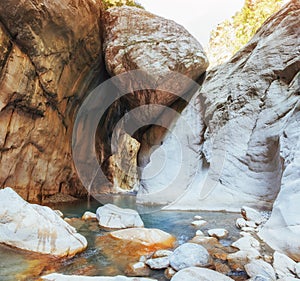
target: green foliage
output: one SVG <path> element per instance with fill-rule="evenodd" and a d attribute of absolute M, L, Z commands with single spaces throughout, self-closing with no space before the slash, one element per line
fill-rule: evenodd
<path fill-rule="evenodd" d="M 236 52 L 250 40 L 256 32 L 266 20 L 268 17 L 276 12 L 281 8 L 282 4 L 282 0 L 246 0 L 244 6 L 240 12 L 236 14 L 233 18 L 233 26 L 235 30 L 236 39 L 235 44 L 234 52 Z"/>
<path fill-rule="evenodd" d="M 217 28 L 211 32 L 211 35 L 208 50 L 208 54 L 210 59 L 211 65 L 216 65 L 222 63 L 231 57 L 246 44 L 247 44 L 252 37 L 265 21 L 269 17 L 280 9 L 283 4 L 283 0 L 245 0 L 244 7 L 229 20 L 227 20 L 217 26 Z"/>
<path fill-rule="evenodd" d="M 133 0 L 102 0 L 104 4 L 105 8 L 106 9 L 117 6 L 121 6 L 125 5 L 130 6 L 141 8 L 143 9 L 142 5 Z"/>

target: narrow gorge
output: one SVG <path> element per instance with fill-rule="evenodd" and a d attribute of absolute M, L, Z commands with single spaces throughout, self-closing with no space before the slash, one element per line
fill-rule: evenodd
<path fill-rule="evenodd" d="M 142 8 L 123 6 L 106 9 L 101 0 L 33 0 L 25 1 L 9 0 L 0 4 L 0 243 L 25 250 L 60 257 L 73 257 L 82 251 L 91 252 L 89 245 L 103 251 L 103 256 L 123 265 L 125 261 L 115 254 L 120 249 L 122 257 L 129 253 L 118 244 L 132 236 L 135 244 L 127 243 L 131 251 L 127 262 L 143 262 L 143 276 L 159 279 L 142 278 L 139 274 L 136 280 L 233 280 L 300 280 L 300 272 L 300 129 L 300 0 L 291 0 L 265 22 L 250 41 L 228 61 L 223 64 L 210 68 L 207 54 L 200 43 L 182 26 L 173 21 L 155 15 Z M 213 212 L 230 216 L 241 211 L 243 218 L 236 221 L 236 226 L 252 233 L 243 235 L 252 251 L 233 245 L 237 239 L 226 240 L 227 230 L 220 236 L 217 230 L 204 239 L 200 234 L 180 242 L 180 232 L 169 236 L 162 230 L 152 230 L 147 226 L 158 227 L 153 223 L 167 217 L 169 221 L 190 215 L 198 218 L 191 224 L 199 228 L 203 221 L 195 212 L 202 212 L 210 217 Z M 64 221 L 48 207 L 41 206 L 60 201 L 90 202 L 90 197 L 97 200 L 97 212 L 85 215 L 89 219 L 68 218 Z M 195 252 L 195 259 L 203 258 L 186 269 L 172 265 L 172 259 L 183 245 Z M 275 271 L 266 279 L 260 279 L 261 272 L 252 273 L 251 268 L 263 268 L 267 265 L 250 265 L 255 260 L 271 263 Z M 119 210 L 116 206 L 102 211 L 106 202 L 128 208 L 125 202 L 134 202 L 134 207 L 141 211 L 142 219 L 135 212 Z M 277 261 L 282 261 L 278 255 L 283 255 L 293 266 L 292 273 L 281 276 Z M 166 267 L 150 267 L 155 258 L 165 258 Z M 66 267 L 66 263 L 57 262 L 61 265 L 51 270 L 43 268 L 35 277 Z M 56 273 L 42 280 L 70 280 Z M 163 277 L 149 273 L 149 269 L 166 269 Z M 61 273 L 87 275 L 83 269 L 73 271 L 69 269 Z M 238 256 L 232 263 L 231 256 L 243 251 L 247 252 L 246 258 Z M 117 274 L 135 271 L 124 266 Z M 223 273 L 209 278 L 211 269 Z M 173 253 L 148 255 L 167 249 Z M 87 269 L 88 257 L 80 256 Z M 187 244 L 203 245 L 205 239 L 204 250 Z M 98 234 L 98 221 L 102 230 L 109 233 Z M 234 276 L 232 272 L 244 272 L 242 277 Z M 39 223 L 28 222 L 31 215 Z M 260 240 L 256 248 L 251 238 Z M 201 271 L 193 266 L 210 268 Z M 161 212 L 156 219 L 153 210 Z M 120 228 L 130 228 L 125 230 L 109 231 Z M 265 254 L 256 253 L 263 248 Z M 19 240 L 13 241 L 14 234 Z"/>

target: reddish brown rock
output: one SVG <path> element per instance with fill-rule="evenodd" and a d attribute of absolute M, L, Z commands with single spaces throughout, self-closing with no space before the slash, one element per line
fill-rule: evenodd
<path fill-rule="evenodd" d="M 24 198 L 31 201 L 43 201 L 47 196 L 60 192 L 78 196 L 85 194 L 85 189 L 81 186 L 72 163 L 71 148 L 71 137 L 73 124 L 76 111 L 82 99 L 99 80 L 102 66 L 101 61 L 101 47 L 99 19 L 101 12 L 101 0 L 79 2 L 74 0 L 70 1 L 63 0 L 49 1 L 23 1 L 9 0 L 2 3 L 0 7 L 1 20 L 0 25 L 0 77 L 0 187 L 11 186 Z"/>

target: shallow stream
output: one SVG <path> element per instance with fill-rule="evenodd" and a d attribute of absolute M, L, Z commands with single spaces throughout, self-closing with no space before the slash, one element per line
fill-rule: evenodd
<path fill-rule="evenodd" d="M 58 204 L 51 207 L 62 211 L 65 217 L 70 218 L 76 218 L 69 221 L 79 232 L 87 238 L 88 242 L 88 247 L 86 251 L 70 259 L 65 259 L 61 260 L 50 258 L 46 256 L 25 252 L 2 245 L 0 245 L 0 281 L 21 280 L 27 280 L 25 281 L 37 280 L 38 276 L 53 272 L 58 272 L 66 274 L 87 275 L 93 276 L 96 275 L 124 275 L 124 271 L 130 257 L 115 256 L 115 245 L 100 245 L 95 243 L 98 237 L 104 235 L 107 231 L 100 229 L 96 221 L 90 221 L 86 222 L 80 219 L 83 213 L 88 210 L 94 212 L 101 204 L 96 201 L 86 202 L 82 202 Z M 215 228 L 226 228 L 229 232 L 229 237 L 225 240 L 221 240 L 222 244 L 227 246 L 233 241 L 239 239 L 239 232 L 235 225 L 235 220 L 240 215 L 236 213 L 214 212 L 164 211 L 158 210 L 141 215 L 146 228 L 158 228 L 176 236 L 179 245 L 193 238 L 198 228 L 191 225 L 195 215 L 200 215 L 209 223 L 200 229 L 206 234 L 208 229 Z M 163 277 L 163 271 L 153 271 L 151 277 L 156 278 L 160 281 L 168 280 Z M 129 201 L 120 199 L 118 205 L 124 207 L 132 207 Z"/>

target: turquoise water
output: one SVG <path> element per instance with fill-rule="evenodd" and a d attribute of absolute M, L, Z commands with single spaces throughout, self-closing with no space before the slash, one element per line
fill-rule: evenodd
<path fill-rule="evenodd" d="M 0 246 L 0 281 L 20 280 L 24 280 L 28 281 L 35 280 L 38 275 L 55 271 L 66 274 L 91 275 L 112 275 L 124 274 L 125 264 L 122 264 L 122 259 L 118 261 L 111 259 L 103 254 L 102 248 L 96 247 L 95 242 L 96 238 L 108 232 L 99 228 L 97 222 L 85 222 L 79 219 L 73 219 L 70 223 L 83 235 L 88 239 L 88 249 L 84 252 L 70 259 L 62 260 L 52 260 L 50 265 L 48 259 L 34 254 L 24 252 L 4 246 Z M 197 228 L 191 225 L 195 215 L 200 215 L 209 223 L 200 229 L 205 232 L 211 228 L 221 227 L 229 230 L 229 238 L 220 242 L 227 245 L 239 237 L 239 232 L 235 226 L 235 221 L 239 214 L 234 213 L 212 212 L 188 212 L 166 211 L 156 211 L 141 215 L 146 228 L 158 228 L 167 232 L 175 236 L 180 245 L 194 237 Z M 90 202 L 78 202 L 70 204 L 57 204 L 51 207 L 62 211 L 65 217 L 72 218 L 80 218 L 84 212 L 88 210 L 94 212 L 101 204 L 94 200 Z M 163 275 L 163 271 L 154 271 L 151 276 L 161 281 L 166 281 Z M 118 205 L 124 207 L 131 207 L 131 197 L 126 200 L 119 200 Z M 104 247 L 110 247 L 110 245 L 104 245 Z"/>

